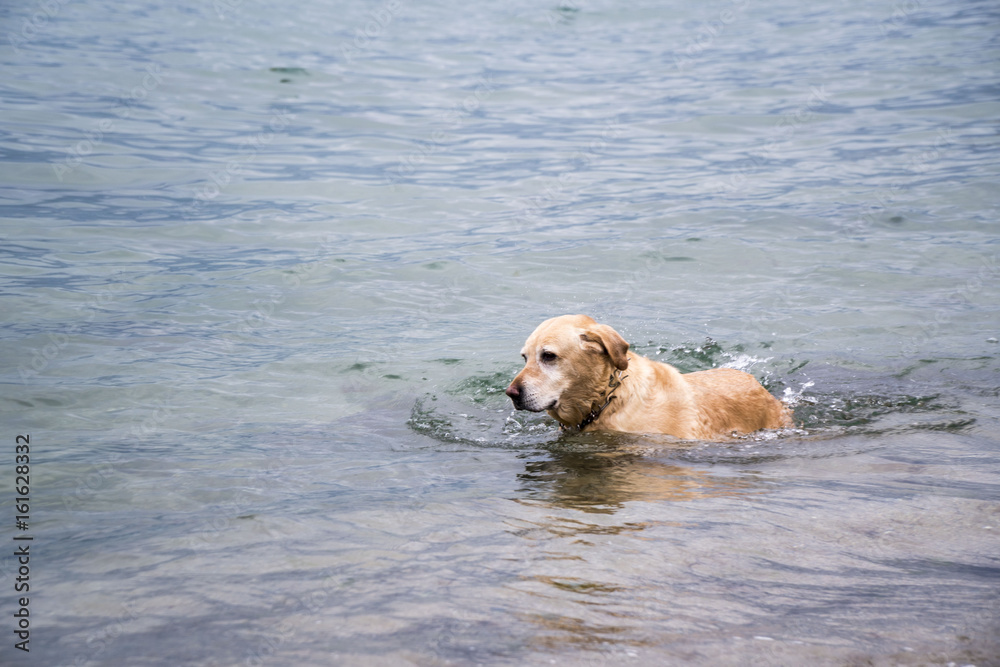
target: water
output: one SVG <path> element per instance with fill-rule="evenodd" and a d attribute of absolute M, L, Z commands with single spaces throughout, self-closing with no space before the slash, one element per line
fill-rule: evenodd
<path fill-rule="evenodd" d="M 3 559 L 3 664 L 61 665 L 1000 664 L 1000 506 L 997 216 L 1000 14 L 992 2 L 832 3 L 507 3 L 495 6 L 393 1 L 351 5 L 223 0 L 211 4 L 31 3 L 1 9 L 3 310 L 4 538 L 31 535 L 30 656 L 14 649 L 15 563 Z M 513 413 L 502 389 L 517 370 L 521 342 L 542 318 L 584 312 L 620 330 L 638 352 L 690 371 L 724 365 L 744 368 L 795 405 L 798 429 L 717 443 L 605 434 L 562 436 L 546 416 Z M 17 434 L 31 435 L 29 530 L 15 530 L 13 457 Z"/>

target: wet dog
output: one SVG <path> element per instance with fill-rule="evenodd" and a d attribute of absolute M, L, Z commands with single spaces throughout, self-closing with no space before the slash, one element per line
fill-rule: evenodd
<path fill-rule="evenodd" d="M 535 412 L 545 411 L 566 430 L 593 430 L 667 434 L 683 439 L 716 439 L 763 430 L 793 426 L 789 409 L 771 394 L 750 374 L 734 369 L 722 368 L 683 374 L 668 364 L 650 360 L 631 352 L 628 344 L 617 331 L 584 315 L 566 315 L 546 320 L 529 336 L 521 352 L 526 365 L 505 390 L 517 409 Z"/>

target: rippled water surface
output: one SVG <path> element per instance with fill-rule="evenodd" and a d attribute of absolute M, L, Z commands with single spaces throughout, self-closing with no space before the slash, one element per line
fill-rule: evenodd
<path fill-rule="evenodd" d="M 856 665 L 1000 665 L 1000 307 L 999 235 L 1000 12 L 994 2 L 681 2 L 339 3 L 226 0 L 193 4 L 52 1 L 0 7 L 0 203 L 2 210 L 3 535 L 31 538 L 30 655 L 14 648 L 17 565 L 8 554 L 1 563 L 3 664 L 58 665 Z M 795 406 L 797 428 L 721 442 L 680 442 L 663 436 L 562 435 L 547 416 L 513 412 L 503 389 L 518 369 L 520 344 L 542 318 L 579 311 L 618 328 L 637 352 L 691 371 L 726 365 L 747 370 Z M 15 435 L 30 435 L 30 518 L 20 530 L 15 523 Z"/>

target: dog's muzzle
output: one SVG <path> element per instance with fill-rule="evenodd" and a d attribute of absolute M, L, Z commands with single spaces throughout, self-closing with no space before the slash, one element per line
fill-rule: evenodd
<path fill-rule="evenodd" d="M 540 397 L 529 389 L 527 390 L 520 384 L 515 381 L 510 384 L 505 392 L 511 399 L 516 409 L 534 412 L 539 412 L 554 408 L 559 401 L 555 398 L 547 405 L 542 405 Z"/>

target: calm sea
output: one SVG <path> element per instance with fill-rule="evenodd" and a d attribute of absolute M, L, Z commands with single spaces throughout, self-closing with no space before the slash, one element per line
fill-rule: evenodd
<path fill-rule="evenodd" d="M 869 2 L 459 2 L 211 0 L 195 3 L 32 0 L 0 6 L 1 408 L 0 459 L 0 663 L 14 665 L 960 665 L 1000 665 L 1000 150 L 1000 8 L 994 0 Z M 797 429 L 717 443 L 607 434 L 563 436 L 547 416 L 513 412 L 502 390 L 519 368 L 519 346 L 541 319 L 582 312 L 618 328 L 637 352 L 691 371 L 725 365 L 746 369 L 795 406 Z"/>

